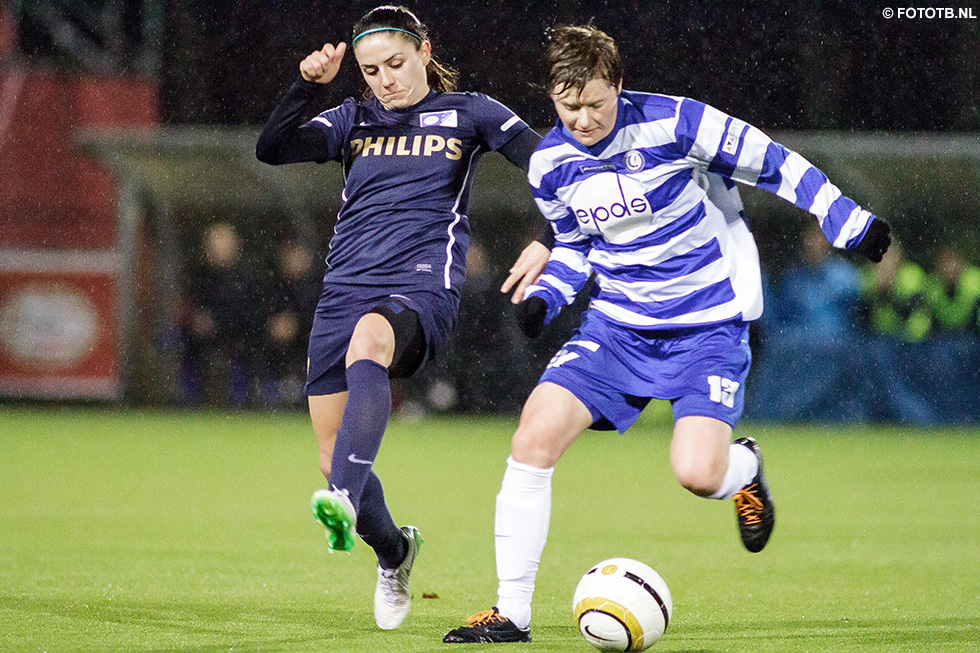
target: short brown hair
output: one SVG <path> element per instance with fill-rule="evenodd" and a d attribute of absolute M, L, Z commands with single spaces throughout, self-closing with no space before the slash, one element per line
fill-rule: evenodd
<path fill-rule="evenodd" d="M 622 82 L 623 72 L 621 59 L 615 42 L 609 35 L 590 24 L 582 26 L 562 25 L 548 31 L 545 56 L 548 67 L 548 92 L 561 93 L 570 88 L 582 89 L 594 78 L 602 79 L 612 86 L 618 86 Z"/>

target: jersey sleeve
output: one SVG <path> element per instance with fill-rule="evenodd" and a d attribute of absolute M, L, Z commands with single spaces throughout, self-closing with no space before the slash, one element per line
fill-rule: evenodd
<path fill-rule="evenodd" d="M 479 93 L 474 93 L 473 117 L 477 133 L 485 145 L 492 151 L 497 151 L 521 133 L 530 128 L 525 122 L 506 106 L 490 97 Z"/>
<path fill-rule="evenodd" d="M 592 238 L 579 231 L 577 220 L 571 210 L 563 203 L 535 170 L 535 160 L 532 156 L 529 176 L 535 201 L 540 211 L 550 223 L 555 235 L 555 242 L 546 267 L 536 282 L 527 288 L 525 297 L 539 296 L 545 300 L 549 307 L 544 321 L 546 325 L 558 314 L 564 305 L 571 304 L 590 278 L 593 269 L 587 258 L 592 245 Z M 538 179 L 538 186 L 533 182 Z"/>
<path fill-rule="evenodd" d="M 340 107 L 323 113 L 304 125 L 303 118 L 308 106 L 315 98 L 321 86 L 298 77 L 282 98 L 266 122 L 256 144 L 256 156 L 262 162 L 274 165 L 310 161 L 323 162 L 338 158 L 349 131 L 355 105 L 353 100 L 348 100 Z M 339 114 L 332 119 L 322 117 L 339 113 L 347 115 L 346 123 Z"/>
<path fill-rule="evenodd" d="M 768 191 L 815 215 L 826 238 L 834 247 L 851 249 L 861 241 L 874 215 L 843 194 L 824 173 L 799 154 L 773 141 L 759 129 L 705 104 L 685 98 L 679 104 L 675 136 L 677 145 L 685 151 L 687 160 L 723 177 Z"/>
<path fill-rule="evenodd" d="M 317 130 L 322 134 L 325 147 L 326 160 L 340 160 L 343 155 L 344 147 L 348 140 L 354 120 L 357 105 L 353 99 L 348 98 L 341 105 L 322 112 L 310 120 L 304 127 Z"/>

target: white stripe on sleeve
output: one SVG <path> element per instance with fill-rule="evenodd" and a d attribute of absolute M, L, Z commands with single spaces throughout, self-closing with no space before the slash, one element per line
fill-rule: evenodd
<path fill-rule="evenodd" d="M 516 115 L 514 115 L 508 120 L 500 126 L 500 130 L 505 132 L 506 131 L 515 124 L 519 122 L 520 118 Z"/>
<path fill-rule="evenodd" d="M 832 243 L 834 247 L 840 248 L 844 248 L 848 242 L 859 235 L 865 228 L 869 220 L 874 216 L 869 212 L 857 206 L 851 213 L 834 242 Z"/>

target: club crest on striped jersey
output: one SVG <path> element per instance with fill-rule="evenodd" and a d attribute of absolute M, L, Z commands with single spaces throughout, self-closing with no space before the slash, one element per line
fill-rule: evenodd
<path fill-rule="evenodd" d="M 446 111 L 420 113 L 420 126 L 424 128 L 427 127 L 447 127 L 454 128 L 458 126 L 458 118 L 456 110 L 448 110 Z"/>
<path fill-rule="evenodd" d="M 633 149 L 626 152 L 624 156 L 624 166 L 631 172 L 636 172 L 642 169 L 644 165 L 644 156 L 637 150 Z"/>

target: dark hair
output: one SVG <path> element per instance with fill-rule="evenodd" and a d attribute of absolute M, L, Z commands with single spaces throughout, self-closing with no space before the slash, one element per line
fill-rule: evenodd
<path fill-rule="evenodd" d="M 562 93 L 569 88 L 575 88 L 580 91 L 594 78 L 602 79 L 612 86 L 618 86 L 622 82 L 623 70 L 619 52 L 614 40 L 605 33 L 590 24 L 582 26 L 561 25 L 548 30 L 545 52 L 545 57 L 548 70 L 548 92 Z"/>
<path fill-rule="evenodd" d="M 410 41 L 418 51 L 422 42 L 429 40 L 427 29 L 411 11 L 402 6 L 385 5 L 377 7 L 366 14 L 353 26 L 352 45 L 357 38 L 370 30 L 381 28 L 392 28 L 390 34 Z M 427 80 L 429 87 L 441 92 L 454 92 L 458 72 L 439 63 L 433 55 L 426 67 Z"/>

